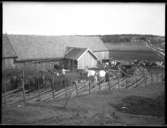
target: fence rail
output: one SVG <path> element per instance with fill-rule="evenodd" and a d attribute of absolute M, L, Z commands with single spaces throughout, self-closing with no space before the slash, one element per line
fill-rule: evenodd
<path fill-rule="evenodd" d="M 47 89 L 47 90 L 42 91 L 42 89 L 38 88 L 36 92 L 32 93 L 27 93 L 30 91 L 24 89 L 24 83 L 23 81 L 22 88 L 18 88 L 11 91 L 6 92 L 2 94 L 3 104 L 7 104 L 9 105 L 22 103 L 23 101 L 26 102 L 33 102 L 38 100 L 41 101 L 46 101 L 46 102 L 54 99 L 54 101 L 56 100 L 60 100 L 64 98 L 78 96 L 88 94 L 90 95 L 93 92 L 100 91 L 106 89 L 113 90 L 111 89 L 118 88 L 135 88 L 144 83 L 145 87 L 148 84 L 152 84 L 152 82 L 158 82 L 158 78 L 160 83 L 164 81 L 164 72 L 157 73 L 149 72 L 149 73 L 148 77 L 147 75 L 144 71 L 140 74 L 138 75 L 128 76 L 130 77 L 120 78 L 118 77 L 114 79 L 110 79 L 108 82 L 104 82 L 102 83 L 99 81 L 95 82 L 87 81 L 83 83 L 79 84 L 80 83 L 75 82 L 70 86 L 68 82 L 66 83 L 61 83 L 61 84 L 63 88 L 59 90 L 56 91 L 54 87 L 53 89 L 50 85 Z M 23 92 L 22 97 L 17 96 L 17 100 L 13 99 L 15 98 L 12 96 L 15 92 Z M 12 99 L 16 101 L 13 101 L 10 103 L 7 101 L 12 100 L 8 98 L 14 98 Z"/>

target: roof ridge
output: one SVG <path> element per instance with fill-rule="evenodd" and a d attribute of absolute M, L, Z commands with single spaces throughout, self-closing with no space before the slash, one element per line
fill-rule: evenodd
<path fill-rule="evenodd" d="M 77 47 L 67 46 L 67 47 L 71 48 L 75 48 L 78 49 L 76 48 L 81 49 L 88 49 L 85 47 L 86 48 L 81 47 Z"/>
<path fill-rule="evenodd" d="M 85 50 L 89 49 L 87 48 L 75 47 L 68 46 L 65 48 L 72 48 L 68 50 L 65 54 L 65 56 L 70 52 L 75 49 L 80 49 L 81 51 L 81 49 L 85 51 Z"/>
<path fill-rule="evenodd" d="M 64 56 L 66 56 L 73 49 L 70 49 L 70 48 L 72 48 L 72 47 L 67 47 L 65 48 L 65 55 Z M 69 48 L 69 49 L 68 49 Z"/>
<path fill-rule="evenodd" d="M 7 35 L 11 36 L 9 35 L 18 36 L 34 36 L 38 37 L 36 36 L 41 37 L 72 37 L 76 36 L 79 37 L 77 36 L 84 37 L 100 37 L 97 35 L 47 35 L 41 34 L 43 35 L 37 34 L 9 34 L 5 33 L 2 35 Z"/>

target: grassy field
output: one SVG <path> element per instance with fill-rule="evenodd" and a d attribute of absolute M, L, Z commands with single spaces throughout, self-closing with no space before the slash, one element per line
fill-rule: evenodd
<path fill-rule="evenodd" d="M 2 107 L 2 124 L 25 124 L 60 125 L 111 125 L 115 126 L 119 125 L 123 126 L 134 125 L 164 125 L 164 85 L 161 83 L 157 83 L 155 84 L 149 85 L 145 87 L 139 85 L 137 88 L 125 89 L 115 89 L 111 91 L 105 90 L 99 92 L 93 93 L 89 95 L 74 97 L 70 100 L 66 108 L 61 107 L 65 104 L 65 100 L 44 102 L 30 104 L 30 103 L 25 106 L 22 104 L 18 105 L 8 106 Z M 122 107 L 127 107 L 124 110 L 118 109 Z"/>

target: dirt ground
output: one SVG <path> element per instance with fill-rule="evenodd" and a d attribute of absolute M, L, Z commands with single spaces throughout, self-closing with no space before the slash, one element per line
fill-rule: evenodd
<path fill-rule="evenodd" d="M 160 126 L 164 125 L 164 100 L 164 85 L 161 83 L 156 83 L 156 84 L 145 86 L 147 87 L 139 86 L 135 88 L 125 89 L 114 89 L 110 91 L 108 90 L 104 90 L 99 92 L 91 93 L 91 95 L 86 95 L 82 96 L 74 97 L 70 100 L 65 108 L 63 107 L 66 100 L 57 101 L 51 100 L 47 102 L 42 102 L 30 104 L 30 103 L 25 105 L 21 104 L 13 106 L 2 106 L 2 124 L 20 124 L 43 125 L 101 125 L 124 126 L 133 125 L 137 126 L 139 125 Z M 123 109 L 125 110 L 118 109 L 118 106 Z M 144 112 L 147 111 L 147 113 Z"/>

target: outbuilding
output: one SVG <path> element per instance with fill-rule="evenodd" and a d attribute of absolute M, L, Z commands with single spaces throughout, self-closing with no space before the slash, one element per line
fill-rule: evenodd
<path fill-rule="evenodd" d="M 86 48 L 69 47 L 68 47 L 65 55 L 66 63 L 66 67 L 69 67 L 67 68 L 71 67 L 73 69 L 85 69 L 89 67 L 89 68 L 96 67 L 97 65 L 98 58 L 96 56 L 90 49 Z"/>

